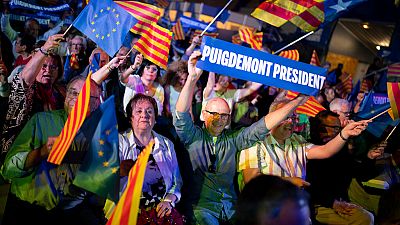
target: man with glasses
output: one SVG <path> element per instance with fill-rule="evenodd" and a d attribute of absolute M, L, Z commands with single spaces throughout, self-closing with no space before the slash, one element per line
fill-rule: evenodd
<path fill-rule="evenodd" d="M 308 98 L 304 96 L 300 96 L 273 113 L 269 114 L 251 126 L 237 131 L 228 131 L 223 128 L 229 123 L 230 115 L 230 109 L 226 101 L 221 98 L 213 98 L 208 101 L 202 113 L 204 117 L 205 121 L 204 127 L 199 127 L 194 124 L 189 112 L 191 105 L 196 84 L 202 72 L 200 69 L 196 68 L 196 62 L 202 53 L 196 51 L 191 56 L 188 63 L 188 78 L 179 96 L 176 106 L 176 112 L 174 118 L 174 125 L 181 141 L 187 150 L 191 161 L 191 174 L 185 182 L 187 191 L 184 197 L 190 204 L 193 208 L 193 212 L 195 221 L 189 221 L 195 224 L 231 224 L 235 210 L 234 210 L 237 198 L 234 185 L 234 178 L 236 170 L 236 153 L 242 149 L 252 146 L 256 141 L 263 140 L 270 129 L 277 125 L 295 110 L 297 106 L 304 103 Z"/>
<path fill-rule="evenodd" d="M 370 160 L 366 160 L 367 156 L 362 162 L 354 159 L 346 145 L 336 154 L 328 159 L 316 160 L 309 160 L 307 166 L 307 180 L 312 184 L 309 189 L 312 198 L 315 211 L 315 219 L 319 222 L 325 224 L 374 224 L 374 218 L 372 214 L 360 206 L 350 201 L 347 191 L 353 177 L 361 173 L 370 172 L 374 170 L 374 161 Z M 340 136 L 341 126 L 339 116 L 335 113 L 327 110 L 319 112 L 315 117 L 310 119 L 311 141 L 313 144 L 322 145 L 327 143 L 333 139 L 339 134 Z M 371 159 L 378 156 L 380 152 L 377 152 L 377 149 L 373 149 L 366 155 Z"/>
<path fill-rule="evenodd" d="M 332 156 L 341 150 L 350 137 L 359 135 L 367 126 L 367 121 L 354 122 L 350 123 L 340 131 L 339 124 L 326 126 L 324 129 L 331 130 L 336 130 L 335 137 L 324 145 L 314 145 L 306 142 L 302 136 L 293 133 L 293 129 L 296 119 L 295 114 L 287 119 L 282 121 L 279 125 L 271 129 L 271 133 L 261 142 L 250 148 L 246 149 L 240 153 L 238 169 L 242 176 L 244 183 L 246 183 L 259 174 L 266 174 L 279 176 L 290 181 L 297 186 L 302 188 L 311 185 L 305 181 L 306 175 L 306 164 L 308 159 L 324 159 Z M 269 114 L 277 111 L 288 104 L 290 100 L 281 100 L 273 103 L 270 108 Z"/>
<path fill-rule="evenodd" d="M 341 123 L 341 127 L 342 127 L 346 126 L 349 122 L 349 118 L 351 109 L 351 104 L 347 100 L 339 98 L 336 98 L 332 100 L 329 106 L 330 111 L 334 112 L 339 115 L 339 118 Z"/>
<path fill-rule="evenodd" d="M 1 172 L 5 179 L 11 180 L 11 188 L 5 212 L 3 224 L 76 224 L 78 220 L 80 224 L 102 224 L 102 210 L 90 206 L 88 199 L 90 195 L 85 191 L 73 185 L 73 181 L 81 163 L 81 158 L 85 150 L 86 139 L 78 132 L 65 157 L 62 164 L 58 166 L 47 162 L 48 155 L 57 137 L 63 128 L 68 116 L 76 102 L 87 77 L 77 76 L 71 80 L 67 87 L 67 93 L 64 103 L 64 109 L 37 113 L 31 118 L 16 139 L 6 156 Z M 91 76 L 90 91 L 89 113 L 95 110 L 100 104 L 100 98 L 101 90 L 99 85 L 112 69 L 116 68 L 123 62 L 123 57 L 116 57 Z"/>

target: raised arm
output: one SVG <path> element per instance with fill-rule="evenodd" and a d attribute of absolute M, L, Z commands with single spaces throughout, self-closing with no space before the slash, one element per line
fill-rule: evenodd
<path fill-rule="evenodd" d="M 208 99 L 209 95 L 210 97 L 211 92 L 213 89 L 215 85 L 215 73 L 213 72 L 209 72 L 208 80 L 205 89 L 204 87 L 203 95 L 203 99 Z"/>
<path fill-rule="evenodd" d="M 198 51 L 194 51 L 196 52 L 193 52 L 189 59 L 188 64 L 188 72 L 189 74 L 186 82 L 178 98 L 178 100 L 176 104 L 176 111 L 181 112 L 188 112 L 190 109 L 196 85 L 196 83 L 200 77 L 203 71 L 200 69 L 196 68 L 196 64 L 198 60 L 201 56 L 201 53 Z"/>
<path fill-rule="evenodd" d="M 142 54 L 137 54 L 135 57 L 135 61 L 133 65 L 131 65 L 128 69 L 123 72 L 120 78 L 120 81 L 125 84 L 128 82 L 128 78 L 130 74 L 134 73 L 139 67 L 142 64 L 143 58 Z"/>
<path fill-rule="evenodd" d="M 52 49 L 56 49 L 59 45 L 59 42 L 63 39 L 63 35 L 61 34 L 55 34 L 57 35 L 50 36 L 47 40 L 45 44 L 40 48 L 40 50 L 35 53 L 32 58 L 26 65 L 22 71 L 19 76 L 24 80 L 27 85 L 32 85 L 36 78 L 36 77 L 41 69 L 42 69 L 42 65 L 45 59 L 48 54 Z"/>
<path fill-rule="evenodd" d="M 308 151 L 307 156 L 308 159 L 323 159 L 328 158 L 332 156 L 341 150 L 345 144 L 348 138 L 352 137 L 353 136 L 357 136 L 363 131 L 367 128 L 369 120 L 363 120 L 356 122 L 352 122 L 347 125 L 343 129 L 336 137 L 324 145 L 319 146 L 317 145 L 314 146 Z"/>
<path fill-rule="evenodd" d="M 106 79 L 110 72 L 114 69 L 118 67 L 124 62 L 125 56 L 119 56 L 115 57 L 108 63 L 101 68 L 90 77 L 96 82 L 96 83 L 100 85 L 102 82 L 102 81 Z"/>
<path fill-rule="evenodd" d="M 301 95 L 300 95 L 282 107 L 268 114 L 264 117 L 265 124 L 268 130 L 270 130 L 274 127 L 278 125 L 290 115 L 291 115 L 298 106 L 303 104 L 308 100 L 309 96 Z"/>
<path fill-rule="evenodd" d="M 254 82 L 252 82 L 250 86 L 246 88 L 240 89 L 239 90 L 239 94 L 238 99 L 240 100 L 248 96 L 259 89 L 262 85 L 262 84 Z"/>

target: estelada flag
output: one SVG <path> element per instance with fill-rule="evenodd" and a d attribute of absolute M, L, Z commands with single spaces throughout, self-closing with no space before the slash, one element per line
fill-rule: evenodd
<path fill-rule="evenodd" d="M 137 159 L 134 166 L 131 169 L 128 176 L 128 183 L 121 197 L 112 214 L 110 219 L 108 220 L 107 225 L 136 225 L 139 210 L 139 206 L 143 183 L 147 165 L 149 156 L 152 150 L 153 145 L 155 141 L 151 141 L 140 154 Z"/>
<path fill-rule="evenodd" d="M 308 116 L 314 117 L 321 111 L 326 110 L 312 95 L 306 102 L 306 103 L 296 108 L 296 113 L 299 113 L 304 114 Z M 299 93 L 291 91 L 288 91 L 286 97 L 291 100 L 295 98 Z"/>

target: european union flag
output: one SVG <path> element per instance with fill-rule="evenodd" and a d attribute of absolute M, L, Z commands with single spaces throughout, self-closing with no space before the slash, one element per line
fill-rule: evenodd
<path fill-rule="evenodd" d="M 118 133 L 116 116 L 114 104 L 114 96 L 111 96 L 95 111 L 87 118 L 82 126 L 81 125 L 80 131 L 89 142 L 88 151 L 82 164 L 77 174 L 73 183 L 77 186 L 103 197 L 110 199 L 117 203 L 119 196 L 119 172 L 118 139 Z"/>
<path fill-rule="evenodd" d="M 393 127 L 399 124 L 400 120 L 392 120 L 388 113 L 386 113 L 376 118 L 368 125 L 367 130 L 369 132 L 375 136 L 379 138 L 384 134 L 389 125 Z M 369 106 L 364 107 L 363 111 L 357 113 L 354 119 L 356 120 L 363 119 L 369 119 L 390 108 L 390 104 L 389 102 L 376 107 L 367 107 Z"/>
<path fill-rule="evenodd" d="M 93 56 L 92 62 L 91 63 L 89 67 L 89 74 L 92 74 L 96 72 L 100 69 L 100 53 L 95 53 Z"/>
<path fill-rule="evenodd" d="M 202 9 L 201 14 L 207 15 L 213 17 L 214 17 L 219 13 L 222 8 L 218 7 L 219 8 L 210 6 L 204 4 Z M 227 21 L 231 14 L 228 10 L 224 10 L 221 14 L 217 19 L 217 21 L 224 23 Z"/>
<path fill-rule="evenodd" d="M 110 56 L 114 56 L 114 55 L 122 45 L 125 38 L 129 31 L 137 22 L 135 18 L 111 0 L 91 0 L 78 16 L 74 22 L 73 25 L 92 40 Z"/>
<path fill-rule="evenodd" d="M 363 2 L 366 2 L 367 0 L 340 0 L 327 0 L 325 1 L 324 2 L 324 14 L 325 12 L 324 20 L 324 24 L 329 23 L 335 20 L 336 19 L 351 8 L 356 5 Z"/>

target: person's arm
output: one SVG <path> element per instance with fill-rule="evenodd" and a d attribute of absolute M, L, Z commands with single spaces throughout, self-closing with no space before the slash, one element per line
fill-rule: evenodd
<path fill-rule="evenodd" d="M 116 68 L 120 66 L 123 62 L 125 58 L 125 56 L 118 56 L 114 58 L 109 62 L 92 75 L 91 77 L 96 83 L 100 85 L 101 84 L 103 80 L 105 80 L 111 71 Z"/>
<path fill-rule="evenodd" d="M 186 49 L 185 54 L 186 56 L 190 56 L 193 52 L 195 50 L 196 46 L 200 44 L 200 37 L 198 36 L 197 36 L 193 37 L 193 39 L 191 45 Z"/>
<path fill-rule="evenodd" d="M 242 171 L 243 173 L 243 179 L 245 184 L 246 184 L 251 180 L 256 177 L 262 174 L 259 168 L 247 168 Z"/>
<path fill-rule="evenodd" d="M 308 100 L 309 96 L 306 96 L 301 94 L 301 95 L 292 100 L 282 107 L 268 114 L 264 117 L 264 121 L 266 126 L 268 130 L 270 130 L 281 123 L 284 120 L 291 114 L 294 112 L 294 111 L 298 106 L 303 104 Z"/>
<path fill-rule="evenodd" d="M 215 83 L 215 73 L 213 72 L 209 72 L 209 74 L 206 86 L 204 89 L 203 94 L 203 99 L 207 100 L 209 97 L 214 87 Z"/>
<path fill-rule="evenodd" d="M 2 14 L 1 21 L 1 29 L 4 34 L 8 37 L 11 42 L 13 42 L 17 37 L 17 32 L 12 28 L 10 24 L 9 17 L 11 15 Z"/>
<path fill-rule="evenodd" d="M 357 136 L 363 131 L 367 128 L 369 120 L 361 120 L 363 121 L 349 123 L 337 136 L 330 141 L 324 145 L 315 145 L 308 150 L 307 154 L 307 158 L 310 159 L 323 159 L 328 158 L 332 156 L 341 150 L 349 138 L 353 136 Z"/>
<path fill-rule="evenodd" d="M 54 143 L 57 137 L 48 137 L 47 143 L 41 146 L 40 148 L 30 151 L 27 156 L 24 167 L 24 170 L 28 170 L 32 168 L 37 166 L 41 161 L 46 159 L 47 158 Z"/>
<path fill-rule="evenodd" d="M 241 100 L 248 96 L 259 89 L 262 85 L 262 84 L 254 82 L 252 82 L 250 86 L 246 88 L 240 89 L 239 88 L 238 93 L 237 100 Z"/>
<path fill-rule="evenodd" d="M 195 67 L 198 60 L 201 56 L 201 54 L 199 51 L 195 51 L 190 57 L 188 63 L 188 72 L 189 74 L 186 82 L 182 89 L 182 90 L 178 98 L 178 100 L 176 104 L 176 111 L 179 112 L 189 112 L 191 106 L 195 88 L 196 87 L 196 83 L 199 79 L 201 74 L 202 74 L 202 70 Z"/>
<path fill-rule="evenodd" d="M 32 85 L 36 78 L 36 77 L 41 69 L 42 69 L 42 65 L 49 51 L 58 47 L 59 45 L 59 41 L 63 39 L 63 35 L 61 34 L 55 34 L 57 35 L 50 36 L 48 40 L 46 42 L 40 49 L 40 50 L 35 53 L 31 59 L 26 65 L 22 71 L 19 75 L 24 81 L 28 86 Z"/>
<path fill-rule="evenodd" d="M 120 81 L 124 84 L 128 83 L 130 74 L 134 73 L 140 66 L 142 64 L 143 58 L 142 54 L 138 54 L 135 56 L 135 60 L 133 64 L 123 72 L 120 78 Z"/>

